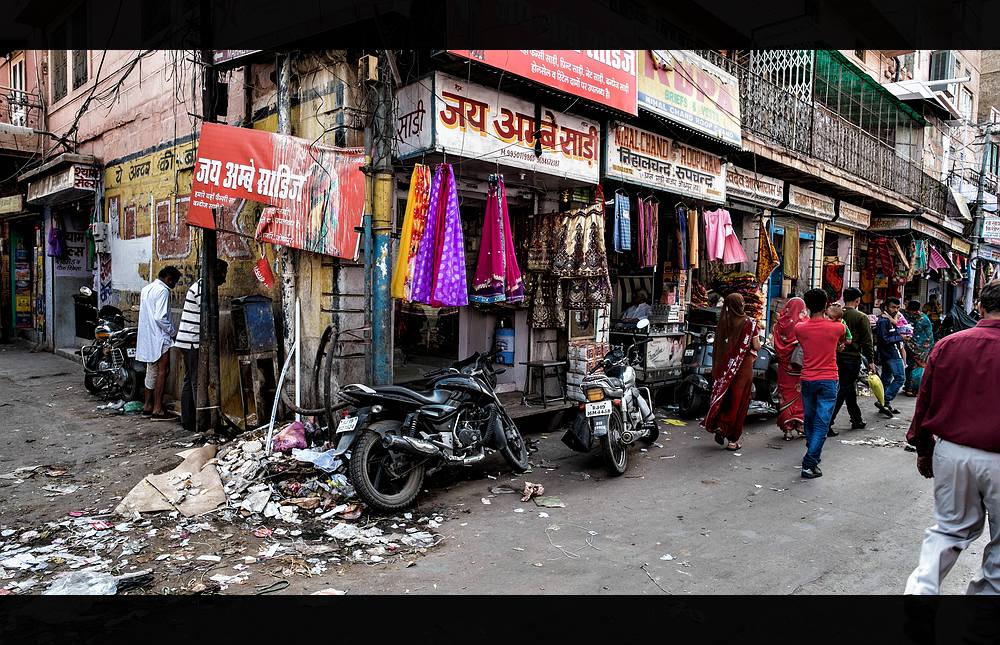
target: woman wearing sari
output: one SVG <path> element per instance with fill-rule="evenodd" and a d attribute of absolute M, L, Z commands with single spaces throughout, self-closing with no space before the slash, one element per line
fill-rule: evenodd
<path fill-rule="evenodd" d="M 803 425 L 804 411 L 800 388 L 801 364 L 792 365 L 792 355 L 798 345 L 794 330 L 795 326 L 806 317 L 806 306 L 803 299 L 795 297 L 788 300 L 782 310 L 773 330 L 773 342 L 778 361 L 778 381 L 779 403 L 777 425 L 783 431 L 785 440 L 791 440 L 796 432 L 800 436 L 804 434 Z"/>
<path fill-rule="evenodd" d="M 751 397 L 753 374 L 753 364 L 760 346 L 757 321 L 745 314 L 743 297 L 735 292 L 725 298 L 714 342 L 712 375 L 713 385 L 709 409 L 701 425 L 709 432 L 714 434 L 716 443 L 732 451 L 741 449 L 740 440 Z"/>
<path fill-rule="evenodd" d="M 906 313 L 913 325 L 913 334 L 905 340 L 908 362 L 907 383 L 903 393 L 908 396 L 916 396 L 923 373 L 923 369 L 926 365 L 930 353 L 935 343 L 933 324 L 928 315 L 921 311 L 919 301 L 911 300 L 907 305 Z"/>

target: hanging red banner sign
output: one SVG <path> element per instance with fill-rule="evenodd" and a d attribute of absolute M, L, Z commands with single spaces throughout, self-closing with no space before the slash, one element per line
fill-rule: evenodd
<path fill-rule="evenodd" d="M 186 221 L 189 225 L 216 229 L 212 209 L 222 209 L 242 199 L 268 204 L 257 227 L 256 238 L 271 243 L 343 258 L 356 258 L 359 236 L 356 228 L 360 226 L 365 202 L 365 178 L 361 168 L 365 161 L 363 148 L 344 149 L 316 144 L 304 139 L 257 130 L 207 123 L 202 125 L 194 171 L 191 198 Z"/>
<path fill-rule="evenodd" d="M 560 91 L 633 115 L 637 115 L 637 56 L 635 50 L 447 50 L 453 54 L 468 58 Z"/>

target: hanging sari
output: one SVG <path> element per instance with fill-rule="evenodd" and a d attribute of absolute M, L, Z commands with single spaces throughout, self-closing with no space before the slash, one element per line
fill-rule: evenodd
<path fill-rule="evenodd" d="M 521 273 L 517 263 L 511 230 L 504 183 L 501 177 L 496 184 L 491 184 L 487 198 L 479 257 L 470 300 L 477 303 L 519 302 L 524 300 L 524 286 Z"/>
<path fill-rule="evenodd" d="M 713 360 L 713 383 L 709 409 L 700 426 L 713 433 L 718 432 L 731 442 L 738 442 L 743 431 L 751 397 L 754 359 L 753 348 L 753 339 L 757 334 L 757 320 L 745 315 L 743 297 L 736 293 L 726 296 L 724 308 L 717 330 Z"/>
<path fill-rule="evenodd" d="M 414 266 L 411 300 L 436 307 L 468 305 L 464 246 L 458 204 L 458 197 L 452 169 L 449 164 L 440 164 L 435 173 L 431 189 L 425 233 L 421 241 Z"/>
<path fill-rule="evenodd" d="M 414 265 L 426 224 L 431 180 L 429 167 L 416 163 L 411 178 L 406 209 L 404 217 L 396 262 L 392 277 L 391 292 L 392 298 L 410 300 L 412 291 L 412 281 Z"/>
<path fill-rule="evenodd" d="M 762 218 L 759 223 L 758 240 L 758 254 L 756 272 L 757 281 L 759 285 L 764 285 L 768 280 L 775 269 L 779 266 L 780 262 L 777 252 Z"/>
<path fill-rule="evenodd" d="M 789 299 L 783 308 L 773 330 L 773 343 L 778 361 L 778 381 L 779 401 L 777 425 L 786 435 L 793 430 L 802 429 L 804 422 L 804 410 L 801 395 L 801 365 L 791 366 L 792 354 L 798 345 L 794 331 L 795 326 L 801 319 L 802 312 L 806 309 L 805 301 L 798 297 Z"/>

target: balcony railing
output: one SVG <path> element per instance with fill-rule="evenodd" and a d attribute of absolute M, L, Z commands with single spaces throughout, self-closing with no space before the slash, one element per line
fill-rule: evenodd
<path fill-rule="evenodd" d="M 40 129 L 42 110 L 43 106 L 39 95 L 7 87 L 0 86 L 0 123 L 36 129 Z"/>
<path fill-rule="evenodd" d="M 698 54 L 737 77 L 740 89 L 740 104 L 743 129 L 767 141 L 831 164 L 864 180 L 908 198 L 937 213 L 944 213 L 947 197 L 947 187 L 923 171 L 921 165 L 902 156 L 895 150 L 861 128 L 824 107 L 801 99 L 759 75 L 750 72 L 748 68 L 736 60 L 723 57 L 711 50 L 698 50 Z"/>

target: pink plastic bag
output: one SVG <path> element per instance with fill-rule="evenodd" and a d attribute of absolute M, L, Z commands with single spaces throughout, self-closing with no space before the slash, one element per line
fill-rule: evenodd
<path fill-rule="evenodd" d="M 303 449 L 307 447 L 305 435 L 305 428 L 302 422 L 296 421 L 286 426 L 277 434 L 272 438 L 272 451 L 277 452 L 286 453 L 295 448 Z"/>

